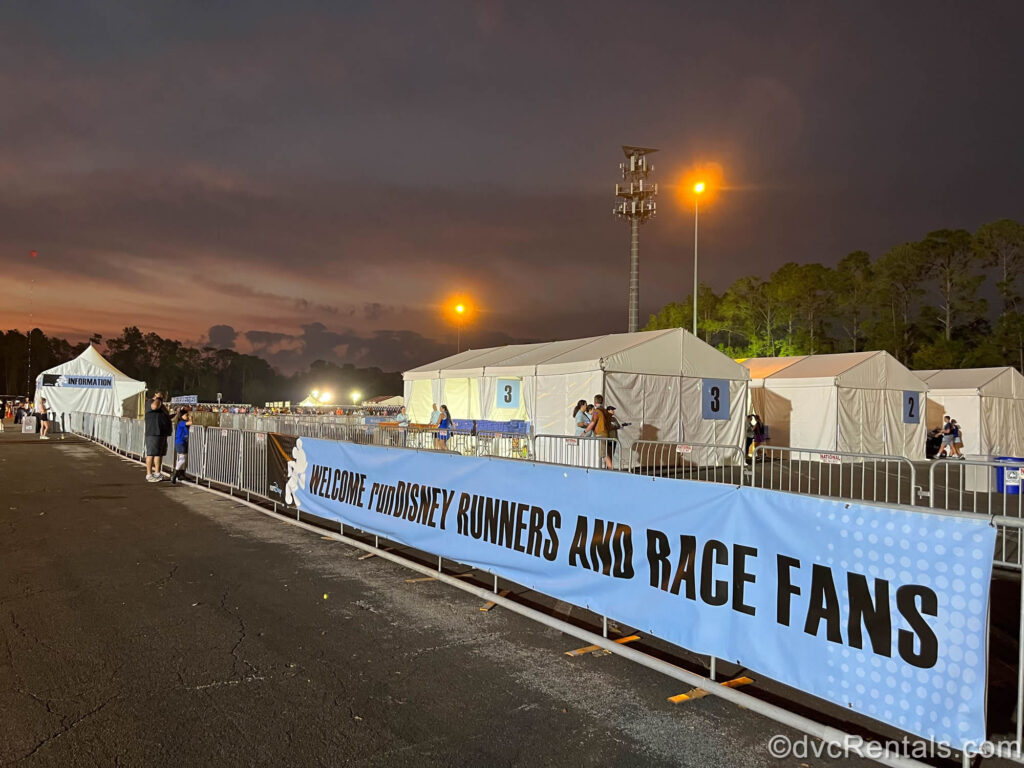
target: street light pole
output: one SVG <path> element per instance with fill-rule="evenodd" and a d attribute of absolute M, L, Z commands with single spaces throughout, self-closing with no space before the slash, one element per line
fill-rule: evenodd
<path fill-rule="evenodd" d="M 697 306 L 698 278 L 698 248 L 699 198 L 695 198 L 695 219 L 694 242 L 694 275 L 693 298 L 693 334 L 697 336 L 697 323 L 698 319 Z"/>
<path fill-rule="evenodd" d="M 693 322 L 692 331 L 693 335 L 697 335 L 698 314 L 697 307 L 698 281 L 698 236 L 699 214 L 699 197 L 704 192 L 705 184 L 701 181 L 694 185 L 695 220 L 694 235 L 694 257 L 693 280 Z"/>

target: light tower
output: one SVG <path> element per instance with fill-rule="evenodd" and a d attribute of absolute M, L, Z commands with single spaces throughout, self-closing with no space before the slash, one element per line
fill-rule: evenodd
<path fill-rule="evenodd" d="M 628 296 L 628 332 L 639 331 L 639 225 L 654 215 L 656 211 L 657 184 L 650 181 L 649 177 L 655 168 L 647 163 L 647 155 L 659 150 L 625 145 L 623 149 L 627 161 L 620 164 L 623 180 L 623 184 L 616 184 L 615 193 L 619 201 L 614 210 L 615 214 L 629 220 L 631 228 L 629 289 Z"/>

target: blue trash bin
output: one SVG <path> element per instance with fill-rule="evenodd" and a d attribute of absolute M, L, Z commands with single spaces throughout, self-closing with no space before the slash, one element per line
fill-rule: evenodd
<path fill-rule="evenodd" d="M 997 492 L 1009 495 L 1019 495 L 1021 491 L 1021 482 L 1024 471 L 1024 458 L 1004 456 L 994 457 L 995 462 L 1006 464 L 1007 466 L 996 467 Z"/>

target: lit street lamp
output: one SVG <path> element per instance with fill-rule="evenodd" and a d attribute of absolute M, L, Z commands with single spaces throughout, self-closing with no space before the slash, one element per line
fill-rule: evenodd
<path fill-rule="evenodd" d="M 456 314 L 457 336 L 457 353 L 461 351 L 461 331 L 462 319 L 466 310 L 465 304 L 459 303 L 453 308 Z"/>
<path fill-rule="evenodd" d="M 361 395 L 360 391 L 353 391 L 351 394 L 353 404 L 358 406 Z"/>
<path fill-rule="evenodd" d="M 697 324 L 698 320 L 697 305 L 698 281 L 698 234 L 699 212 L 699 196 L 705 191 L 705 183 L 702 180 L 694 185 L 695 220 L 694 239 L 694 260 L 693 311 L 693 327 L 692 331 L 695 336 L 697 335 Z"/>

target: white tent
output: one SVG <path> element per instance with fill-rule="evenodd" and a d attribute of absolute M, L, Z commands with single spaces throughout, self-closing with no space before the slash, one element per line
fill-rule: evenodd
<path fill-rule="evenodd" d="M 36 380 L 35 402 L 38 408 L 41 398 L 46 398 L 49 409 L 58 413 L 80 412 L 135 417 L 142 415 L 146 383 L 135 380 L 120 371 L 99 354 L 90 344 L 78 357 L 41 373 Z"/>
<path fill-rule="evenodd" d="M 942 426 L 944 415 L 949 415 L 961 425 L 965 453 L 973 455 L 1006 455 L 1021 456 L 1024 449 L 1024 376 L 1012 367 L 915 371 L 929 386 L 926 414 L 927 427 L 931 429 Z"/>
<path fill-rule="evenodd" d="M 618 436 L 627 447 L 636 439 L 742 445 L 748 378 L 746 369 L 683 329 L 670 329 L 468 351 L 404 373 L 406 405 L 414 422 L 427 422 L 432 403 L 447 404 L 454 418 L 531 421 L 534 434 L 573 435 L 572 409 L 580 398 L 592 402 L 595 394 L 603 394 L 607 404 L 615 404 L 619 421 L 633 423 Z"/>
<path fill-rule="evenodd" d="M 814 450 L 896 455 L 916 460 L 925 458 L 926 427 L 921 411 L 927 385 L 888 353 L 870 351 L 789 358 L 751 358 L 742 362 L 751 373 L 751 405 L 769 428 L 770 444 Z"/>

